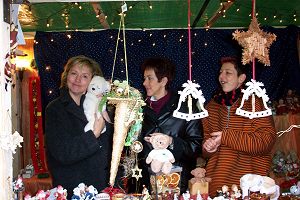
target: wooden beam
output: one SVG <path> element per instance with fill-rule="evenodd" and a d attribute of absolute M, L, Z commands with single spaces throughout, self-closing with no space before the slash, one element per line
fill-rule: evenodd
<path fill-rule="evenodd" d="M 102 9 L 99 2 L 91 2 L 91 4 L 93 8 L 100 23 L 104 29 L 110 29 L 110 27 L 106 19 L 106 17 L 102 10 Z"/>
<path fill-rule="evenodd" d="M 222 4 L 212 17 L 210 18 L 205 26 L 207 28 L 211 28 L 215 22 L 219 17 L 223 17 L 223 15 L 226 11 L 227 10 L 234 4 L 234 0 L 230 0 L 232 1 L 223 2 Z"/>
<path fill-rule="evenodd" d="M 208 5 L 210 1 L 211 0 L 205 0 L 205 1 L 202 6 L 198 14 L 193 23 L 191 27 L 192 28 L 196 27 L 198 22 L 202 16 Z"/>

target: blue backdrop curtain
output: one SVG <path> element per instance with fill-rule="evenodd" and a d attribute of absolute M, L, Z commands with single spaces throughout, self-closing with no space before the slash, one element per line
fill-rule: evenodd
<path fill-rule="evenodd" d="M 41 80 L 41 88 L 43 107 L 59 95 L 60 76 L 63 70 L 63 67 L 70 57 L 78 55 L 85 55 L 94 59 L 99 62 L 106 78 L 110 78 L 113 64 L 118 32 L 118 30 L 103 30 L 105 31 L 87 32 L 37 32 L 35 36 L 35 42 L 34 51 L 36 63 Z M 126 30 L 126 45 L 128 64 L 129 79 L 132 86 L 142 91 L 142 75 L 140 71 L 140 66 L 144 59 L 149 57 L 156 56 L 166 57 L 174 61 L 177 66 L 176 78 L 173 83 L 174 88 L 180 89 L 181 85 L 188 80 L 188 45 L 187 30 L 167 29 L 169 30 Z M 270 56 L 271 66 L 264 66 L 256 61 L 256 80 L 264 83 L 267 93 L 271 100 L 276 100 L 284 95 L 288 89 L 294 90 L 300 95 L 300 71 L 297 44 L 297 40 L 300 28 L 295 26 L 288 26 L 290 27 L 279 29 L 268 27 L 262 27 L 263 30 L 277 35 L 276 41 L 271 45 L 270 52 Z M 191 30 L 192 36 L 192 79 L 200 85 L 207 102 L 209 101 L 218 86 L 217 79 L 220 66 L 219 61 L 221 57 L 226 56 L 241 55 L 242 47 L 238 45 L 237 41 L 233 40 L 232 34 L 236 29 L 211 29 L 207 31 L 203 29 Z M 114 79 L 126 80 L 125 64 L 122 35 L 121 33 L 117 52 Z M 247 65 L 248 73 L 248 81 L 252 76 L 252 70 L 250 65 Z"/>

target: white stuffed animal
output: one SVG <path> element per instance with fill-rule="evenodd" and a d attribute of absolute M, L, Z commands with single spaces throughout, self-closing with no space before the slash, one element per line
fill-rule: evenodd
<path fill-rule="evenodd" d="M 271 178 L 266 176 L 262 176 L 254 174 L 246 174 L 240 178 L 240 186 L 242 190 L 242 198 L 244 199 L 245 196 L 247 196 L 249 191 L 254 192 L 259 192 L 262 194 L 270 195 L 270 200 L 277 200 L 280 194 L 280 190 L 279 186 L 275 184 L 275 181 Z"/>
<path fill-rule="evenodd" d="M 150 143 L 152 144 L 153 148 L 148 155 L 146 159 L 146 163 L 149 164 L 151 163 L 151 170 L 155 173 L 161 172 L 165 174 L 169 174 L 171 170 L 172 166 L 172 163 L 176 162 L 175 161 L 175 159 L 172 153 L 167 148 L 169 145 L 169 140 L 167 135 L 162 135 L 158 134 L 160 135 L 155 135 L 150 137 Z"/>
<path fill-rule="evenodd" d="M 106 111 L 106 106 L 104 105 L 101 112 L 100 112 L 98 108 L 101 100 L 103 96 L 104 95 L 109 92 L 111 88 L 110 83 L 100 76 L 94 76 L 91 81 L 88 87 L 85 99 L 83 103 L 84 112 L 89 123 L 85 126 L 84 131 L 86 132 L 93 129 L 94 124 L 95 120 L 95 112 L 97 115 L 97 117 L 103 116 L 106 121 L 110 122 L 110 120 Z M 102 132 L 103 132 L 107 129 L 105 128 L 104 128 Z"/>

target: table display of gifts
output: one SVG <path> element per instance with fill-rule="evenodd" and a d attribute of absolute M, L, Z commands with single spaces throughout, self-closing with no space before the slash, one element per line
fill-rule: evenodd
<path fill-rule="evenodd" d="M 62 187 L 63 186 L 58 185 L 58 186 L 50 190 L 45 191 L 43 190 L 39 190 L 34 197 L 30 196 L 29 194 L 25 195 L 24 200 L 66 200 L 67 198 L 67 190 Z"/>

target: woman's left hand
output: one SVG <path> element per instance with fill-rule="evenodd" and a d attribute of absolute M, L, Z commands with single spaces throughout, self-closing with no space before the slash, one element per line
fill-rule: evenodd
<path fill-rule="evenodd" d="M 105 122 L 104 118 L 100 115 L 99 119 L 97 116 L 97 114 L 95 114 L 95 120 L 93 130 L 95 137 L 97 138 L 101 135 L 102 131 L 103 130 L 105 126 Z"/>

